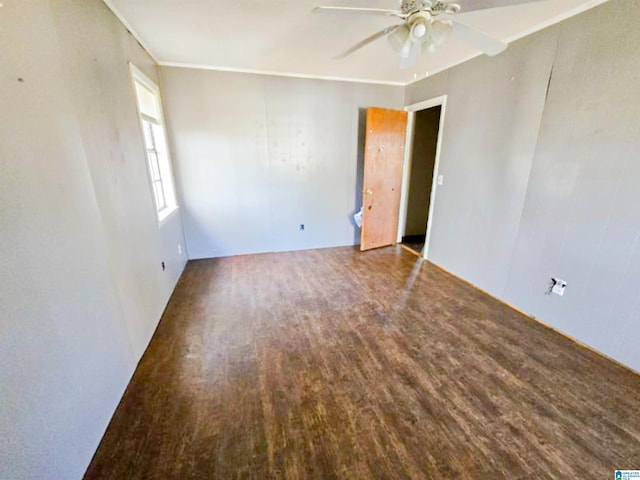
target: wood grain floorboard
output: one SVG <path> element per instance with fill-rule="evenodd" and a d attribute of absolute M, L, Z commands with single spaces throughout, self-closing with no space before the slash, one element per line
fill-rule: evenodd
<path fill-rule="evenodd" d="M 535 322 L 437 268 L 396 247 L 363 253 L 347 248 L 246 256 L 189 262 L 148 349 L 144 355 L 84 478 L 89 479 L 504 479 L 611 479 L 615 468 L 640 468 L 640 377 Z"/>

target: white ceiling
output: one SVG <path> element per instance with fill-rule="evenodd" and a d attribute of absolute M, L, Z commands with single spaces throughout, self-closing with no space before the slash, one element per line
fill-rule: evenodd
<path fill-rule="evenodd" d="M 104 0 L 160 64 L 208 68 L 224 70 L 282 74 L 296 76 L 340 79 L 404 85 L 451 67 L 478 55 L 478 51 L 454 38 L 450 39 L 433 54 L 423 56 L 416 67 L 407 70 L 399 69 L 399 60 L 383 38 L 344 59 L 336 61 L 333 57 L 369 35 L 397 21 L 389 17 L 325 14 L 311 14 L 311 9 L 317 5 L 395 8 L 399 3 L 395 0 Z M 608 0 L 545 0 L 539 2 L 460 14 L 466 22 L 508 43 Z"/>

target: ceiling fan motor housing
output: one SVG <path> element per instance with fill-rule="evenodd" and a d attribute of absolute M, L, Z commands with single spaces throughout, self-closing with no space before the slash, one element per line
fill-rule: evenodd
<path fill-rule="evenodd" d="M 433 4 L 430 0 L 402 0 L 401 4 L 400 9 L 404 14 L 410 14 L 418 11 L 427 9 L 431 9 Z"/>
<path fill-rule="evenodd" d="M 461 9 L 460 5 L 452 1 L 440 0 L 436 1 L 426 0 L 402 0 L 401 3 L 400 10 L 403 14 L 408 15 L 417 12 L 426 10 L 435 15 L 440 13 L 453 14 L 459 13 Z"/>

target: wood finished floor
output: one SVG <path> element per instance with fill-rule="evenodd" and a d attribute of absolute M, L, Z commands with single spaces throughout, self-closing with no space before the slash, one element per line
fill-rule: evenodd
<path fill-rule="evenodd" d="M 89 479 L 535 479 L 609 479 L 616 468 L 640 468 L 640 377 L 553 332 L 396 246 L 364 253 L 349 248 L 190 261 L 85 477 Z"/>

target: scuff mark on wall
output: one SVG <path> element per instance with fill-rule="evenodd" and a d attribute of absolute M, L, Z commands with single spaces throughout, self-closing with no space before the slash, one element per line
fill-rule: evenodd
<path fill-rule="evenodd" d="M 549 74 L 545 96 L 545 104 L 548 98 L 551 84 L 553 75 L 553 71 L 554 67 L 552 64 Z"/>

